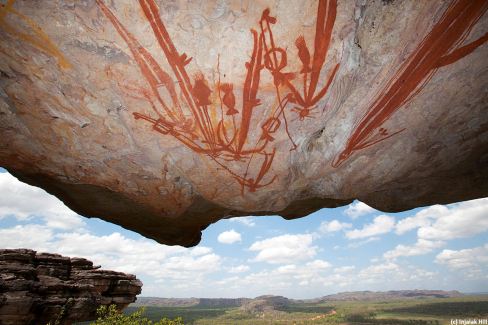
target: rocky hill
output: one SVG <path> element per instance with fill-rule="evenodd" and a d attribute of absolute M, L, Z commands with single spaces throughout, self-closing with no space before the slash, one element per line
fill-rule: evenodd
<path fill-rule="evenodd" d="M 148 297 L 139 297 L 136 302 L 130 305 L 135 307 L 142 306 L 174 307 L 240 307 L 245 303 L 253 299 L 247 298 L 170 298 Z"/>
<path fill-rule="evenodd" d="M 397 291 L 392 291 L 380 292 L 366 291 L 346 292 L 329 295 L 317 299 L 319 302 L 332 301 L 365 301 L 380 300 L 401 299 L 405 299 L 412 298 L 410 299 L 423 298 L 446 298 L 463 296 L 463 294 L 457 291 L 429 290 L 401 290 Z"/>
<path fill-rule="evenodd" d="M 107 270 L 101 270 L 99 266 L 93 266 L 92 262 L 83 258 L 67 257 L 56 254 L 40 253 L 27 249 L 0 249 L 0 325 L 14 325 L 23 324 L 34 325 L 57 321 L 61 324 L 70 324 L 75 321 L 91 320 L 96 318 L 96 309 L 101 305 L 116 304 L 119 309 L 125 308 L 129 304 L 135 301 L 137 296 L 141 291 L 142 283 L 133 275 Z"/>
<path fill-rule="evenodd" d="M 249 313 L 256 314 L 268 313 L 282 310 L 289 306 L 292 301 L 286 297 L 280 296 L 264 295 L 266 296 L 260 296 L 253 299 L 244 303 L 240 308 L 242 310 Z"/>

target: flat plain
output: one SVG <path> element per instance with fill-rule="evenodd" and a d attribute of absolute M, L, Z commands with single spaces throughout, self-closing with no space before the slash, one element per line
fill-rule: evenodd
<path fill-rule="evenodd" d="M 380 324 L 451 324 L 453 320 L 470 320 L 482 325 L 488 318 L 488 295 L 482 294 L 480 295 L 467 295 L 460 297 L 438 298 L 416 298 L 365 300 L 313 301 L 280 300 L 271 296 L 264 298 L 250 299 L 240 306 L 229 306 L 229 304 L 195 304 L 187 306 L 157 306 L 153 305 L 145 306 L 145 316 L 153 320 L 157 320 L 163 317 L 173 318 L 182 317 L 185 324 L 205 325 L 242 324 L 248 325 L 275 324 Z M 126 308 L 125 313 L 131 313 L 140 308 L 141 304 Z"/>

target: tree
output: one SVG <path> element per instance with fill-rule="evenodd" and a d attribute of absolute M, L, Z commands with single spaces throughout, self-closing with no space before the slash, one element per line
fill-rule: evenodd
<path fill-rule="evenodd" d="M 183 321 L 181 317 L 176 318 L 172 320 L 167 318 L 163 318 L 156 322 L 154 322 L 143 316 L 145 309 L 143 308 L 138 309 L 137 311 L 129 315 L 125 315 L 117 309 L 116 305 L 111 305 L 109 306 L 100 306 L 97 310 L 98 319 L 89 325 L 184 325 Z"/>

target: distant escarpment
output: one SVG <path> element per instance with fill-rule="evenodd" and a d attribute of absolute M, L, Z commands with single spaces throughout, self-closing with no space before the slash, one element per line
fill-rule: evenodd
<path fill-rule="evenodd" d="M 60 324 L 71 324 L 76 321 L 83 321 L 96 319 L 96 309 L 101 305 L 115 304 L 120 310 L 135 301 L 137 296 L 141 291 L 142 283 L 133 275 L 107 270 L 101 270 L 99 266 L 93 266 L 92 262 L 83 258 L 70 258 L 56 254 L 40 253 L 27 249 L 0 249 L 0 325 L 29 324 L 46 324 L 50 322 Z"/>
<path fill-rule="evenodd" d="M 379 292 L 367 291 L 363 291 L 345 292 L 329 295 L 317 299 L 320 301 L 366 301 L 364 300 L 374 301 L 394 299 L 421 298 L 450 298 L 463 296 L 463 294 L 457 291 L 431 290 L 398 290 L 394 291 Z"/>
<path fill-rule="evenodd" d="M 265 295 L 254 298 L 173 298 L 143 297 L 139 298 L 136 303 L 131 305 L 135 307 L 144 306 L 173 307 L 239 307 L 243 310 L 251 312 L 263 312 L 267 310 L 281 310 L 295 304 L 305 303 L 310 304 L 331 301 L 363 301 L 367 300 L 372 301 L 378 301 L 392 299 L 411 299 L 434 298 L 452 298 L 465 296 L 458 291 L 430 290 L 397 290 L 395 291 L 386 291 L 382 292 L 364 291 L 343 292 L 320 297 L 318 298 L 301 300 L 291 299 L 281 296 Z"/>

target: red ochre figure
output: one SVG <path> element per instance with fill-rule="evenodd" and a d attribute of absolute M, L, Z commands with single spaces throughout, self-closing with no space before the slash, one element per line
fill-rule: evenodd
<path fill-rule="evenodd" d="M 238 109 L 233 84 L 220 82 L 220 70 L 218 83 L 216 87 L 219 103 L 213 103 L 212 90 L 202 73 L 194 74 L 193 83 L 185 67 L 192 61 L 186 54 L 178 52 L 159 14 L 159 9 L 154 0 L 139 0 L 139 4 L 170 67 L 172 75 L 163 69 L 154 57 L 138 41 L 116 17 L 103 0 L 96 0 L 101 10 L 127 44 L 146 81 L 147 88 L 121 87 L 138 95 L 129 94 L 129 96 L 149 102 L 154 115 L 150 116 L 139 112 L 133 113 L 135 119 L 145 121 L 151 124 L 153 130 L 163 135 L 173 137 L 198 154 L 207 156 L 241 185 L 241 193 L 253 192 L 274 182 L 277 177 L 268 175 L 271 170 L 276 151 L 272 144 L 275 139 L 274 135 L 283 127 L 292 145 L 291 151 L 297 147 L 289 131 L 286 110 L 289 104 L 295 104 L 289 111 L 297 113 L 299 121 L 304 121 L 306 117 L 312 117 L 311 113 L 320 99 L 325 96 L 339 68 L 338 62 L 334 65 L 324 85 L 319 89 L 319 77 L 327 56 L 336 14 L 337 5 L 336 0 L 320 0 L 318 4 L 316 28 L 313 53 L 308 48 L 302 35 L 295 42 L 298 52 L 298 57 L 304 66 L 298 74 L 292 71 L 286 71 L 288 59 L 287 51 L 276 44 L 273 36 L 272 27 L 277 21 L 277 17 L 272 17 L 269 9 L 264 9 L 259 23 L 259 31 L 251 29 L 253 44 L 250 60 L 244 65 L 247 71 L 242 86 L 242 106 Z M 272 76 L 275 89 L 277 106 L 269 108 L 263 107 L 258 96 L 261 76 L 264 70 Z M 293 82 L 301 83 L 303 88 L 300 92 Z"/>
<path fill-rule="evenodd" d="M 475 41 L 463 46 L 459 47 L 473 27 L 488 9 L 488 0 L 453 0 L 442 16 L 405 62 L 383 88 L 355 127 L 347 142 L 345 147 L 335 158 L 332 163 L 332 167 L 338 167 L 352 155 L 356 152 L 385 140 L 399 133 L 404 130 L 389 133 L 383 125 L 395 112 L 414 98 L 425 86 L 439 68 L 453 63 L 469 54 L 488 40 L 488 32 Z"/>
<path fill-rule="evenodd" d="M 319 78 L 327 57 L 337 11 L 337 0 L 319 0 L 313 47 L 311 52 L 303 36 L 297 37 L 295 44 L 302 67 L 299 72 L 286 71 L 288 59 L 287 51 L 275 43 L 272 27 L 277 21 L 268 8 L 264 10 L 259 21 L 259 32 L 251 28 L 253 44 L 250 60 L 245 65 L 247 72 L 242 87 L 242 107 L 237 109 L 233 84 L 220 83 L 220 72 L 217 86 L 219 106 L 211 102 L 212 90 L 202 73 L 195 74 L 193 85 L 186 69 L 191 60 L 185 53 L 179 53 L 159 15 L 159 10 L 154 0 L 138 0 L 141 8 L 171 69 L 173 76 L 164 70 L 154 58 L 120 22 L 102 0 L 97 0 L 97 4 L 127 44 L 147 83 L 147 88 L 139 89 L 139 95 L 131 97 L 147 100 L 154 112 L 154 117 L 134 112 L 134 117 L 152 124 L 153 131 L 173 137 L 198 154 L 206 155 L 241 185 L 243 195 L 245 189 L 251 192 L 271 184 L 277 176 L 268 176 L 277 150 L 272 144 L 278 131 L 284 129 L 292 145 L 291 151 L 297 147 L 290 133 L 286 114 L 288 105 L 292 105 L 289 111 L 297 114 L 297 120 L 302 121 L 312 117 L 318 103 L 327 93 L 340 67 L 339 63 L 332 64 L 324 85 L 320 86 Z M 402 131 L 389 132 L 383 125 L 393 114 L 419 93 L 437 70 L 466 56 L 488 40 L 488 33 L 470 44 L 460 46 L 473 27 L 488 8 L 488 0 L 453 0 L 440 19 L 377 96 L 354 128 L 344 148 L 332 162 L 332 167 L 338 167 L 354 153 L 387 139 Z M 261 75 L 264 69 L 272 76 L 278 105 L 270 108 L 261 108 L 258 95 Z M 235 163 L 243 163 L 245 168 L 244 174 L 235 171 Z M 261 118 L 258 125 L 252 125 L 256 111 Z M 222 110 L 220 120 L 214 121 L 218 107 Z M 160 92 L 166 93 L 171 102 L 166 102 Z M 252 144 L 256 132 L 262 132 Z M 177 86 L 181 95 L 177 95 Z"/>
<path fill-rule="evenodd" d="M 236 101 L 235 96 L 233 90 L 233 84 L 227 83 L 225 83 L 220 86 L 220 88 L 224 94 L 222 100 L 223 104 L 228 108 L 226 115 L 234 115 L 239 113 L 239 112 L 235 107 Z"/>

